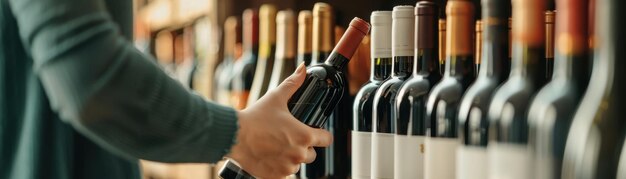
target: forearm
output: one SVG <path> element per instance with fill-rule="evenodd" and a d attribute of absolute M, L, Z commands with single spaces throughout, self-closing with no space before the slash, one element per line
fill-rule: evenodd
<path fill-rule="evenodd" d="M 105 147 L 130 157 L 169 162 L 212 162 L 218 160 L 227 153 L 234 141 L 237 125 L 236 114 L 234 110 L 207 102 L 200 97 L 187 91 L 179 84 L 165 75 L 149 57 L 144 56 L 120 36 L 116 26 L 104 10 L 102 1 L 76 0 L 11 0 L 11 7 L 19 25 L 21 36 L 35 63 L 35 72 L 39 75 L 54 110 L 81 132 Z"/>

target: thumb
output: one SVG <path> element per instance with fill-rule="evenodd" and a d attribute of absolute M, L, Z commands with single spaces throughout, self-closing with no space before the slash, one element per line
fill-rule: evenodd
<path fill-rule="evenodd" d="M 301 63 L 298 67 L 294 73 L 287 78 L 276 88 L 275 88 L 277 95 L 281 96 L 281 100 L 282 99 L 286 102 L 298 89 L 301 86 L 305 79 L 306 75 L 306 69 L 304 63 Z"/>

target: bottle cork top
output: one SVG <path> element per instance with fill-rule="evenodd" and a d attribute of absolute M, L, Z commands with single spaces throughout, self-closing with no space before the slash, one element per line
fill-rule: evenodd
<path fill-rule="evenodd" d="M 371 34 L 372 43 L 371 44 L 371 58 L 389 58 L 392 56 L 391 51 L 391 35 L 392 15 L 391 11 L 373 11 L 370 18 L 372 27 Z"/>
<path fill-rule="evenodd" d="M 290 9 L 286 10 L 278 11 L 276 20 L 277 22 L 276 57 L 285 57 L 289 58 L 295 56 L 295 21 L 294 12 Z"/>
<path fill-rule="evenodd" d="M 393 19 L 402 18 L 413 18 L 414 16 L 414 7 L 409 5 L 401 5 L 399 6 L 395 6 L 393 9 L 393 16 L 392 14 Z"/>
<path fill-rule="evenodd" d="M 414 14 L 415 15 L 431 15 L 436 16 L 437 14 L 437 6 L 434 2 L 428 1 L 419 1 L 421 2 L 417 2 L 415 7 Z"/>
<path fill-rule="evenodd" d="M 414 56 L 414 49 L 415 23 L 414 6 L 404 6 L 397 6 L 393 8 L 392 16 L 393 20 L 392 25 L 392 56 L 396 57 L 403 56 Z"/>
<path fill-rule="evenodd" d="M 354 53 L 361 43 L 361 42 L 365 36 L 369 31 L 370 25 L 365 21 L 357 17 L 355 17 L 351 22 L 348 28 L 339 41 L 337 45 L 334 50 L 338 53 L 345 57 L 349 59 L 354 55 Z"/>
<path fill-rule="evenodd" d="M 313 10 L 313 32 L 312 39 L 313 43 L 312 50 L 315 52 L 313 53 L 322 51 L 324 52 L 328 52 L 332 50 L 334 45 L 333 30 L 335 25 L 333 19 L 332 20 L 333 14 L 333 10 L 331 6 L 326 3 L 319 2 L 315 4 Z"/>
<path fill-rule="evenodd" d="M 304 23 L 311 24 L 312 22 L 312 15 L 311 11 L 307 10 L 303 10 L 299 12 L 298 17 L 298 23 L 300 24 Z"/>
<path fill-rule="evenodd" d="M 332 17 L 332 13 L 333 9 L 332 8 L 329 4 L 322 2 L 318 2 L 314 4 L 313 11 L 313 16 L 318 17 Z"/>
<path fill-rule="evenodd" d="M 245 9 L 242 16 L 243 25 L 242 23 L 243 31 L 243 43 L 246 48 L 251 48 L 252 45 L 257 44 L 258 44 L 258 30 L 258 26 L 259 20 L 257 11 L 252 9 Z"/>
<path fill-rule="evenodd" d="M 437 27 L 438 25 L 438 7 L 435 3 L 428 1 L 421 1 L 416 3 L 415 12 L 415 45 L 414 49 L 432 49 L 436 48 L 438 35 Z M 416 57 L 420 50 L 415 50 Z"/>
<path fill-rule="evenodd" d="M 556 20 L 560 23 L 556 23 L 556 45 L 557 49 L 560 54 L 578 54 L 586 52 L 588 48 L 588 12 L 589 8 L 587 8 L 588 4 L 583 0 L 557 0 L 557 9 Z"/>
<path fill-rule="evenodd" d="M 472 2 L 464 0 L 454 0 L 448 2 L 446 9 L 447 17 L 446 26 L 446 56 L 450 56 L 469 55 L 473 53 L 473 45 L 472 38 L 474 30 L 473 10 L 473 6 Z"/>
<path fill-rule="evenodd" d="M 298 19 L 298 41 L 297 39 L 298 47 L 298 52 L 299 54 L 310 53 L 312 50 L 312 15 L 311 11 L 305 10 L 299 12 Z"/>
<path fill-rule="evenodd" d="M 390 11 L 373 11 L 370 17 L 370 19 L 372 26 L 383 25 L 391 25 L 392 21 L 391 16 L 392 18 L 392 12 Z"/>
<path fill-rule="evenodd" d="M 545 34 L 544 30 L 545 26 L 545 19 L 544 15 L 545 9 L 545 2 L 542 0 L 512 0 L 513 9 L 512 18 L 516 20 L 512 24 L 512 41 L 532 46 L 543 46 L 545 39 Z"/>
<path fill-rule="evenodd" d="M 294 22 L 294 14 L 292 10 L 288 9 L 286 10 L 282 10 L 277 13 L 276 19 L 276 23 L 279 24 L 285 24 Z"/>

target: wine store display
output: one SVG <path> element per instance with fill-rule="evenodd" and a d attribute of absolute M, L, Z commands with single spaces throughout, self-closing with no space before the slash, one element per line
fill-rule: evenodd
<path fill-rule="evenodd" d="M 326 121 L 332 112 L 337 106 L 343 95 L 345 76 L 342 71 L 356 51 L 364 37 L 369 33 L 370 25 L 365 21 L 358 18 L 354 18 L 338 43 L 324 63 L 315 64 L 307 68 L 306 77 L 303 83 L 289 100 L 287 105 L 294 117 L 310 127 L 321 128 L 325 126 Z M 239 167 L 230 166 L 223 169 L 221 173 L 233 173 L 233 171 L 240 174 L 245 178 L 250 176 L 245 172 L 239 172 Z"/>
<path fill-rule="evenodd" d="M 385 2 L 375 9 L 368 8 L 370 24 L 356 17 L 348 23 L 348 17 L 361 16 L 343 3 L 327 2 L 309 3 L 307 9 L 281 9 L 287 5 L 264 4 L 256 9 L 245 9 L 240 19 L 234 16 L 228 17 L 224 23 L 224 56 L 215 72 L 215 100 L 240 110 L 253 103 L 293 73 L 298 64 L 307 65 L 306 80 L 285 105 L 294 117 L 310 127 L 329 130 L 336 140 L 327 148 L 315 148 L 317 156 L 313 162 L 301 165 L 299 173 L 291 177 L 306 179 L 336 178 L 373 179 L 478 179 L 616 178 L 626 177 L 626 121 L 620 119 L 624 114 L 626 63 L 623 13 L 626 3 L 618 0 L 417 0 L 406 5 L 399 2 Z M 256 178 L 230 159 L 219 174 L 225 179 Z M 240 58 L 235 53 L 238 43 L 242 50 Z M 366 81 L 360 89 L 354 87 Z"/>

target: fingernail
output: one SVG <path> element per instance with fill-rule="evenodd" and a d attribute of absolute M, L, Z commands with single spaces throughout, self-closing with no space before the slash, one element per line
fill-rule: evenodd
<path fill-rule="evenodd" d="M 297 68 L 295 72 L 297 74 L 301 73 L 305 68 L 305 67 L 304 63 L 300 63 L 300 64 Z"/>

